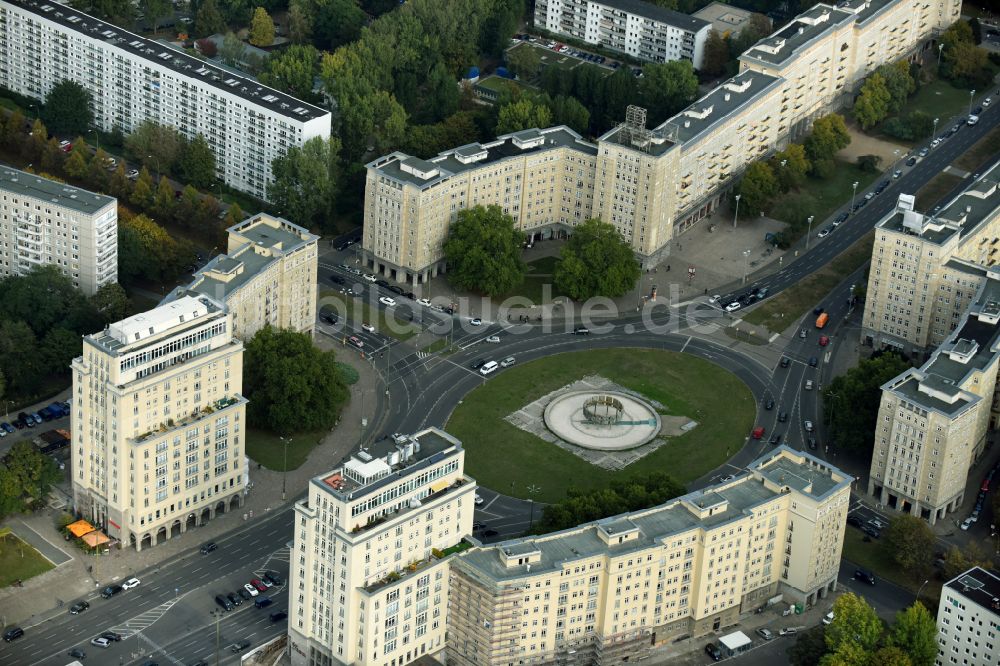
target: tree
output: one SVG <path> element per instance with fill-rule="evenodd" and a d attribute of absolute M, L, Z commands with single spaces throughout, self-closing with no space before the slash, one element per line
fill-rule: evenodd
<path fill-rule="evenodd" d="M 705 42 L 703 49 L 702 73 L 708 76 L 715 77 L 723 74 L 730 59 L 729 48 L 729 44 L 715 29 L 711 29 Z"/>
<path fill-rule="evenodd" d="M 168 232 L 145 215 L 127 216 L 119 215 L 118 238 L 119 280 L 128 283 L 138 278 L 159 282 L 173 278 L 194 261 L 194 252 L 189 243 L 175 239 Z"/>
<path fill-rule="evenodd" d="M 199 224 L 197 217 L 200 200 L 200 194 L 196 188 L 188 183 L 183 189 L 173 205 L 172 215 L 177 224 L 191 228 L 198 228 Z"/>
<path fill-rule="evenodd" d="M 226 215 L 223 220 L 224 227 L 230 227 L 242 221 L 246 218 L 246 215 L 237 203 L 232 203 L 226 211 Z"/>
<path fill-rule="evenodd" d="M 967 21 L 972 37 L 972 43 L 978 45 L 982 43 L 982 28 L 978 17 L 973 17 Z"/>
<path fill-rule="evenodd" d="M 988 569 L 992 568 L 992 563 L 990 558 L 974 540 L 961 549 L 953 545 L 945 552 L 942 573 L 945 579 L 949 580 L 970 569 L 977 566 Z"/>
<path fill-rule="evenodd" d="M 183 153 L 185 139 L 175 128 L 147 120 L 138 125 L 135 129 L 125 140 L 125 147 L 129 155 L 135 160 L 139 161 L 147 168 L 155 168 L 159 174 L 172 172 Z"/>
<path fill-rule="evenodd" d="M 567 497 L 560 502 L 546 506 L 535 532 L 541 534 L 552 532 L 628 511 L 637 511 L 664 503 L 684 493 L 684 487 L 662 472 L 653 472 L 646 475 L 624 480 L 613 481 L 609 487 L 585 492 L 572 487 L 567 493 Z"/>
<path fill-rule="evenodd" d="M 74 286 L 71 279 L 62 273 L 58 266 L 50 264 L 36 267 L 23 275 L 11 276 L 0 279 L 0 309 L 4 314 L 4 318 L 12 321 L 25 323 L 38 339 L 59 325 L 80 334 L 92 332 L 102 327 L 104 323 L 79 289 Z M 0 363 L 6 372 L 13 367 L 5 363 Z"/>
<path fill-rule="evenodd" d="M 40 119 L 36 119 L 33 123 L 30 133 L 27 148 L 29 154 L 33 160 L 40 160 L 46 148 L 49 137 L 47 128 Z"/>
<path fill-rule="evenodd" d="M 87 147 L 82 137 L 77 137 L 73 143 L 73 147 L 69 156 L 64 163 L 63 167 L 67 175 L 74 179 L 81 180 L 86 176 L 88 168 L 89 147 Z"/>
<path fill-rule="evenodd" d="M 152 24 L 154 35 L 158 30 L 160 21 L 170 15 L 172 11 L 171 1 L 167 0 L 142 0 L 141 5 L 146 18 Z"/>
<path fill-rule="evenodd" d="M 245 43 L 236 35 L 230 31 L 225 34 L 219 53 L 220 57 L 224 63 L 230 66 L 237 66 L 245 54 L 246 47 Z"/>
<path fill-rule="evenodd" d="M 845 648 L 857 648 L 865 652 L 871 652 L 878 645 L 882 635 L 883 625 L 874 609 L 860 597 L 851 592 L 847 592 L 839 597 L 834 603 L 833 608 L 834 618 L 826 628 L 825 641 L 829 652 L 836 653 Z"/>
<path fill-rule="evenodd" d="M 913 574 L 922 574 L 928 570 L 936 539 L 935 535 L 927 523 L 918 517 L 910 515 L 901 515 L 891 520 L 886 532 L 886 540 L 895 561 L 903 570 Z"/>
<path fill-rule="evenodd" d="M 820 624 L 799 634 L 795 642 L 786 652 L 791 666 L 815 666 L 826 652 L 825 633 L 825 625 Z"/>
<path fill-rule="evenodd" d="M 655 126 L 689 105 L 696 98 L 698 87 L 698 80 L 690 60 L 675 60 L 665 63 L 655 63 L 647 64 L 642 68 L 643 76 L 639 81 L 639 96 L 648 113 L 647 122 L 649 126 Z"/>
<path fill-rule="evenodd" d="M 119 162 L 115 170 L 112 175 L 108 186 L 108 190 L 111 195 L 123 200 L 127 200 L 131 192 L 131 183 L 128 179 L 125 170 L 125 160 Z"/>
<path fill-rule="evenodd" d="M 906 652 L 897 647 L 890 646 L 886 646 L 881 648 L 872 655 L 870 662 L 871 666 L 912 666 L 913 662 Z"/>
<path fill-rule="evenodd" d="M 290 40 L 295 44 L 304 44 L 308 42 L 312 32 L 313 16 L 308 8 L 306 0 L 292 0 L 289 4 L 288 19 L 288 28 Z"/>
<path fill-rule="evenodd" d="M 552 123 L 559 125 L 565 125 L 582 135 L 587 134 L 590 123 L 590 113 L 575 97 L 558 95 L 548 105 L 552 113 Z"/>
<path fill-rule="evenodd" d="M 247 413 L 250 424 L 281 435 L 302 431 L 327 430 L 334 425 L 349 394 L 338 369 L 333 351 L 322 351 L 315 346 L 308 334 L 265 326 L 246 343 L 244 357 L 244 389 L 249 402 Z"/>
<path fill-rule="evenodd" d="M 517 101 L 509 103 L 500 108 L 496 129 L 496 134 L 501 135 L 520 131 L 532 128 L 544 128 L 551 125 L 552 114 L 548 107 L 525 97 Z"/>
<path fill-rule="evenodd" d="M 312 24 L 312 29 L 317 47 L 332 50 L 342 45 L 356 41 L 360 37 L 361 31 L 367 21 L 367 17 L 354 0 L 324 0 L 316 3 Z"/>
<path fill-rule="evenodd" d="M 168 220 L 172 217 L 175 201 L 175 191 L 169 180 L 166 176 L 161 176 L 158 183 L 151 210 L 152 214 L 161 219 Z"/>
<path fill-rule="evenodd" d="M 913 666 L 933 666 L 938 652 L 936 620 L 921 602 L 916 601 L 913 605 L 897 613 L 887 641 L 889 646 L 895 647 L 907 655 Z"/>
<path fill-rule="evenodd" d="M 132 190 L 130 198 L 131 203 L 141 209 L 145 210 L 152 206 L 154 197 L 153 190 L 153 183 L 152 178 L 147 168 L 143 166 Z"/>
<path fill-rule="evenodd" d="M 90 93 L 78 83 L 70 80 L 63 80 L 52 87 L 47 96 L 41 110 L 41 117 L 50 132 L 61 135 L 80 135 L 85 134 L 93 123 L 92 101 Z"/>
<path fill-rule="evenodd" d="M 630 246 L 622 238 L 615 227 L 598 219 L 591 219 L 576 227 L 561 251 L 554 273 L 554 282 L 558 289 L 575 300 L 582 300 L 596 296 L 615 297 L 623 295 L 634 287 L 641 274 L 641 269 Z"/>
<path fill-rule="evenodd" d="M 873 154 L 863 155 L 857 157 L 857 164 L 861 171 L 868 173 L 877 173 L 879 165 L 881 161 L 881 156 Z"/>
<path fill-rule="evenodd" d="M 493 296 L 507 293 L 523 281 L 525 267 L 520 255 L 524 236 L 516 229 L 513 217 L 504 213 L 499 206 L 492 205 L 487 207 L 477 206 L 459 211 L 456 220 L 451 225 L 443 249 L 447 261 L 449 281 L 461 288 Z"/>
<path fill-rule="evenodd" d="M 738 58 L 747 49 L 755 44 L 770 33 L 771 29 L 771 21 L 765 15 L 758 13 L 752 13 L 747 24 L 742 28 L 738 34 L 730 38 L 730 53 L 733 58 Z"/>
<path fill-rule="evenodd" d="M 265 47 L 273 44 L 275 35 L 275 31 L 273 19 L 263 7 L 258 7 L 254 10 L 249 29 L 249 40 L 252 45 L 259 47 Z"/>
<path fill-rule="evenodd" d="M 104 320 L 110 322 L 120 321 L 127 316 L 130 306 L 127 294 L 120 284 L 114 282 L 103 285 L 90 299 L 90 303 L 101 315 Z"/>
<path fill-rule="evenodd" d="M 877 71 L 867 78 L 853 107 L 853 114 L 863 129 L 869 129 L 883 120 L 888 114 L 892 97 L 886 85 L 886 81 L 880 73 Z"/>
<path fill-rule="evenodd" d="M 876 71 L 883 79 L 886 90 L 889 94 L 888 113 L 897 113 L 903 108 L 908 97 L 916 91 L 917 85 L 910 71 L 910 63 L 904 59 L 897 62 L 880 66 Z"/>
<path fill-rule="evenodd" d="M 859 362 L 857 366 L 834 378 L 823 391 L 824 414 L 840 447 L 857 452 L 871 451 L 881 397 L 881 386 L 907 369 L 910 365 L 898 354 L 885 352 Z"/>
<path fill-rule="evenodd" d="M 273 180 L 268 186 L 268 196 L 271 202 L 293 220 L 306 225 L 324 226 L 333 212 L 338 182 L 338 154 L 341 146 L 336 138 L 325 140 L 321 137 L 314 137 L 300 147 L 293 146 L 271 163 Z"/>
<path fill-rule="evenodd" d="M 49 331 L 42 339 L 39 348 L 41 365 L 45 372 L 55 375 L 64 374 L 69 367 L 73 359 L 82 354 L 82 339 L 80 335 L 61 326 L 57 326 Z"/>
<path fill-rule="evenodd" d="M 10 318 L 0 321 L 0 366 L 3 370 L 7 383 L 7 392 L 10 396 L 31 395 L 39 384 L 40 377 L 44 375 L 44 369 L 41 368 L 35 333 L 24 320 Z"/>
<path fill-rule="evenodd" d="M 204 38 L 196 41 L 195 44 L 196 48 L 201 54 L 207 58 L 214 58 L 218 52 L 218 48 L 214 41 L 208 38 Z"/>
<path fill-rule="evenodd" d="M 104 150 L 99 148 L 95 152 L 89 163 L 86 179 L 89 185 L 94 189 L 102 191 L 107 189 L 110 176 L 107 168 L 109 160 L 109 156 Z"/>
<path fill-rule="evenodd" d="M 195 17 L 195 32 L 199 35 L 206 36 L 225 32 L 227 29 L 226 23 L 216 3 L 216 0 L 202 0 Z"/>
<path fill-rule="evenodd" d="M 314 78 L 317 72 L 320 55 L 316 48 L 311 45 L 294 45 L 282 51 L 271 55 L 258 78 L 264 84 L 286 92 L 301 98 L 308 99 L 313 96 Z"/>
<path fill-rule="evenodd" d="M 43 455 L 30 441 L 21 441 L 13 444 L 7 458 L 3 476 L 0 479 L 0 518 L 8 514 L 26 510 L 33 504 L 43 504 L 53 484 L 59 480 L 60 474 L 53 460 L 49 456 Z"/>
<path fill-rule="evenodd" d="M 215 181 L 216 173 L 215 155 L 202 134 L 199 133 L 194 139 L 185 145 L 180 162 L 180 174 L 184 180 L 198 188 L 207 188 Z"/>
<path fill-rule="evenodd" d="M 525 45 L 514 48 L 506 52 L 506 60 L 508 65 L 513 72 L 522 78 L 531 79 L 536 77 L 541 66 L 541 59 L 538 49 L 534 48 L 528 44 Z"/>
<path fill-rule="evenodd" d="M 779 185 L 772 169 L 766 162 L 754 162 L 747 167 L 737 189 L 740 196 L 740 205 L 747 215 L 757 215 L 765 209 L 779 192 Z"/>
<path fill-rule="evenodd" d="M 447 69 L 443 63 L 438 62 L 431 70 L 428 76 L 426 90 L 427 108 L 430 113 L 430 120 L 435 121 L 443 119 L 455 113 L 458 109 L 460 98 L 458 83 L 455 78 Z"/>
<path fill-rule="evenodd" d="M 7 117 L 7 121 L 3 128 L 3 142 L 6 147 L 19 150 L 24 137 L 25 117 L 20 110 L 15 110 Z"/>
<path fill-rule="evenodd" d="M 850 135 L 846 127 L 843 117 L 837 114 L 829 114 L 818 119 L 814 122 L 812 132 L 808 135 L 803 143 L 807 157 L 812 162 L 814 174 L 820 164 L 831 160 L 836 152 L 850 144 Z"/>
<path fill-rule="evenodd" d="M 792 143 L 785 150 L 775 153 L 770 162 L 771 167 L 774 172 L 783 191 L 787 191 L 793 188 L 799 188 L 804 183 L 807 173 L 811 170 L 811 165 L 806 155 L 805 150 L 802 144 Z"/>

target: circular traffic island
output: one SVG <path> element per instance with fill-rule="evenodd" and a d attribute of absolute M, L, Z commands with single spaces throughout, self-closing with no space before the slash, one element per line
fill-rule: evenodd
<path fill-rule="evenodd" d="M 749 388 L 731 372 L 708 361 L 690 355 L 660 350 L 619 348 L 563 353 L 507 368 L 468 394 L 453 412 L 445 429 L 463 441 L 466 450 L 465 471 L 482 485 L 505 494 L 543 502 L 562 500 L 571 488 L 586 491 L 607 487 L 611 483 L 662 471 L 684 485 L 724 463 L 741 448 L 755 418 L 756 402 Z"/>

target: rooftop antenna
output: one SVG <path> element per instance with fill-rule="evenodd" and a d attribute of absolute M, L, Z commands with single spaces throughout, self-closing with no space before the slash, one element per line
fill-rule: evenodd
<path fill-rule="evenodd" d="M 646 127 L 647 109 L 635 105 L 629 105 L 626 110 L 626 119 L 624 124 L 622 125 L 623 135 L 633 146 L 648 152 L 650 143 L 651 133 Z"/>

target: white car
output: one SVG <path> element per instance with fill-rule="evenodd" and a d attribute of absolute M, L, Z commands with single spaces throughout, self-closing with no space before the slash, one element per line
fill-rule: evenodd
<path fill-rule="evenodd" d="M 813 432 L 814 428 L 813 423 L 809 420 L 805 420 L 804 423 L 804 428 L 806 432 Z"/>
<path fill-rule="evenodd" d="M 126 176 L 127 176 L 128 180 L 135 180 L 139 177 L 140 173 L 137 169 L 132 169 L 127 172 Z"/>
<path fill-rule="evenodd" d="M 804 389 L 807 390 L 812 390 L 813 388 L 813 380 L 810 379 L 805 381 Z"/>
<path fill-rule="evenodd" d="M 726 312 L 734 312 L 740 309 L 743 306 L 737 300 L 728 304 L 724 308 Z"/>
<path fill-rule="evenodd" d="M 478 326 L 482 325 L 482 320 L 479 318 L 474 318 L 470 320 L 470 324 L 473 326 Z"/>
<path fill-rule="evenodd" d="M 500 366 L 504 368 L 512 366 L 515 362 L 515 357 L 507 357 L 501 361 Z"/>
<path fill-rule="evenodd" d="M 109 639 L 102 636 L 95 638 L 91 640 L 91 644 L 98 647 L 106 649 L 110 646 L 111 642 Z"/>
<path fill-rule="evenodd" d="M 486 338 L 486 342 L 491 343 L 499 343 L 500 341 L 500 337 L 496 335 L 492 335 Z"/>
<path fill-rule="evenodd" d="M 482 505 L 484 503 L 484 499 L 478 494 L 476 494 L 475 497 L 475 503 L 478 507 L 478 505 Z"/>
<path fill-rule="evenodd" d="M 141 581 L 137 578 L 133 577 L 122 583 L 122 590 L 129 590 L 135 588 L 139 586 Z"/>
<path fill-rule="evenodd" d="M 256 597 L 259 593 L 257 589 L 251 584 L 248 583 L 243 586 L 246 591 L 252 596 L 250 597 Z"/>
<path fill-rule="evenodd" d="M 721 296 L 717 294 L 715 294 L 709 298 L 709 303 L 713 304 L 717 303 Z"/>
<path fill-rule="evenodd" d="M 384 305 L 389 306 L 394 306 L 397 304 L 393 298 L 383 296 L 379 298 L 379 302 Z"/>
<path fill-rule="evenodd" d="M 372 325 L 367 323 L 363 323 L 361 327 L 365 331 L 370 333 L 374 333 L 376 328 Z"/>
<path fill-rule="evenodd" d="M 430 300 L 425 298 L 417 299 L 417 303 L 422 306 L 426 307 L 430 307 L 432 305 Z"/>
<path fill-rule="evenodd" d="M 990 106 L 991 102 L 992 102 L 991 98 L 986 98 L 982 101 L 982 105 L 984 108 Z"/>
<path fill-rule="evenodd" d="M 961 528 L 963 531 L 967 531 L 975 521 L 970 517 L 961 523 Z"/>
<path fill-rule="evenodd" d="M 369 282 L 373 283 L 377 281 L 377 279 L 375 275 L 367 274 L 367 273 L 362 275 L 363 279 Z"/>
<path fill-rule="evenodd" d="M 831 611 L 823 617 L 822 624 L 826 625 L 830 625 L 834 619 L 835 615 L 833 611 Z"/>

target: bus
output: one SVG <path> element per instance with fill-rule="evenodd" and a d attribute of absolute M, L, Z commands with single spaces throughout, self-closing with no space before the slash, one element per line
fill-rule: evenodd
<path fill-rule="evenodd" d="M 818 316 L 815 324 L 816 328 L 822 329 L 827 323 L 829 319 L 829 316 L 825 311 Z"/>

